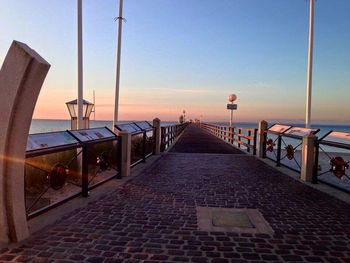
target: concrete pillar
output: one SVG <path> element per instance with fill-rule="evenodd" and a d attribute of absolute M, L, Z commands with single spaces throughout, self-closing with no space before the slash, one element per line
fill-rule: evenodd
<path fill-rule="evenodd" d="M 154 140 L 155 144 L 155 150 L 154 154 L 157 155 L 159 155 L 161 150 L 161 122 L 159 118 L 155 118 L 153 121 L 153 126 L 155 130 Z"/>
<path fill-rule="evenodd" d="M 27 140 L 33 113 L 42 85 L 49 70 L 50 66 L 44 59 L 27 45 L 14 40 L 6 56 L 0 72 L 0 149 L 0 242 L 4 243 L 21 241 L 29 236 L 25 207 L 24 174 L 24 168 Z"/>
<path fill-rule="evenodd" d="M 267 131 L 268 127 L 268 123 L 264 120 L 263 120 L 259 122 L 258 133 L 258 157 L 260 158 L 264 158 L 265 156 L 265 149 L 266 145 L 265 136 L 265 132 Z"/>
<path fill-rule="evenodd" d="M 305 182 L 312 182 L 313 180 L 313 175 L 315 163 L 315 147 L 317 139 L 318 138 L 314 134 L 310 134 L 303 137 L 302 150 L 302 154 L 301 175 L 301 180 Z"/>
<path fill-rule="evenodd" d="M 131 133 L 130 133 L 126 131 L 120 131 L 119 134 L 120 137 L 121 135 L 121 168 L 120 166 L 121 175 L 122 177 L 126 177 L 130 175 L 131 155 Z"/>

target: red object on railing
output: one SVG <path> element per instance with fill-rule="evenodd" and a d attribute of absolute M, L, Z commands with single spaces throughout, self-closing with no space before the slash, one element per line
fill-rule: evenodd
<path fill-rule="evenodd" d="M 349 162 L 345 162 L 343 158 L 338 156 L 339 157 L 335 157 L 330 160 L 331 170 L 331 171 L 334 175 L 340 179 L 341 178 L 345 175 L 346 171 L 346 169 L 349 169 Z"/>

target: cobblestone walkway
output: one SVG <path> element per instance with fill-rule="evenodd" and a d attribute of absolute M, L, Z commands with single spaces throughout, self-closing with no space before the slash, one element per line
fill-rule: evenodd
<path fill-rule="evenodd" d="M 309 262 L 350 262 L 350 206 L 298 182 L 272 168 L 251 156 L 228 154 L 167 153 L 161 157 L 140 176 L 125 185 L 121 190 L 117 190 L 85 208 L 77 211 L 63 220 L 39 233 L 17 248 L 3 249 L 0 256 L 0 261 L 65 262 L 218 262 L 281 262 L 286 261 Z M 257 208 L 275 231 L 273 235 L 199 231 L 197 225 L 196 206 L 248 208 Z"/>

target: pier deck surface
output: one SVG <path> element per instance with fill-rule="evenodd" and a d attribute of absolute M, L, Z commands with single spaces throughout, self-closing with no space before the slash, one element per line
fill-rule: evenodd
<path fill-rule="evenodd" d="M 208 153 L 231 154 L 242 154 L 242 151 L 224 142 L 220 139 L 216 137 L 209 134 L 204 130 L 197 127 L 191 124 L 184 132 L 180 139 L 173 147 L 169 152 L 188 153 Z"/>
<path fill-rule="evenodd" d="M 195 126 L 189 128 L 172 151 L 163 155 L 140 175 L 125 185 L 83 209 L 78 210 L 64 219 L 38 233 L 18 247 L 1 250 L 0 261 L 65 262 L 229 262 L 264 262 L 268 261 L 281 262 L 285 261 L 310 262 L 350 262 L 350 206 L 345 203 L 296 181 L 253 157 L 248 155 L 187 153 L 175 152 L 185 148 L 184 141 L 193 135 L 200 133 Z M 196 207 L 250 208 L 258 209 L 273 229 L 274 234 L 255 234 L 232 232 L 211 232 L 198 230 Z"/>

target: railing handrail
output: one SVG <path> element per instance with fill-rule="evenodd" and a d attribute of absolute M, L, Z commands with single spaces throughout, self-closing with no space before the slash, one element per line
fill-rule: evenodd
<path fill-rule="evenodd" d="M 217 137 L 231 144 L 237 143 L 238 148 L 241 148 L 241 146 L 245 146 L 248 153 L 252 148 L 254 156 L 256 154 L 257 142 L 257 128 L 252 128 L 233 126 L 222 125 L 222 126 L 214 124 L 208 123 L 199 123 L 200 127 L 204 128 Z M 243 138 L 247 141 L 242 141 Z"/>
<path fill-rule="evenodd" d="M 176 124 L 164 126 L 161 127 L 161 151 L 165 151 L 166 149 L 170 147 L 170 146 L 175 140 L 183 131 L 187 126 L 189 124 L 187 121 L 186 123 Z"/>

